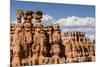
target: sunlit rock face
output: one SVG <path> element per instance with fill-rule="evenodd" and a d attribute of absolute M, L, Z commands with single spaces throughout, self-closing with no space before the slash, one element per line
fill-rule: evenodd
<path fill-rule="evenodd" d="M 74 31 L 70 32 L 71 31 L 63 32 L 61 30 L 59 24 L 55 24 L 45 25 L 41 24 L 41 20 L 42 18 L 43 12 L 42 12 L 38 10 L 37 11 L 17 10 L 16 13 L 16 23 L 12 24 L 11 24 L 10 28 L 11 26 L 10 35 L 11 33 L 10 46 L 10 56 L 11 62 L 10 60 L 11 67 L 26 66 L 48 64 L 60 64 L 67 63 L 90 62 L 94 62 L 95 60 L 95 42 L 90 40 L 90 39 L 85 36 L 85 32 L 78 31 Z M 22 22 L 22 17 L 25 20 L 23 21 Z M 35 21 L 34 22 L 31 20 L 35 19 Z"/>

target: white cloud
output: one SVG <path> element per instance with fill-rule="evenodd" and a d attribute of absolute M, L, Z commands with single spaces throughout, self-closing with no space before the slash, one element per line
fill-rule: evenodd
<path fill-rule="evenodd" d="M 70 16 L 72 17 L 62 18 L 61 18 L 54 23 L 58 23 L 62 28 L 62 31 L 66 32 L 69 31 L 77 31 L 75 30 L 81 31 L 86 33 L 86 36 L 92 40 L 96 39 L 95 38 L 95 18 L 91 17 L 82 17 Z M 64 26 L 64 27 L 63 28 L 63 26 Z M 67 29 L 67 27 L 68 27 L 68 28 Z"/>
<path fill-rule="evenodd" d="M 42 22 L 45 23 L 53 23 L 54 22 L 54 18 L 51 16 L 47 14 L 45 14 L 44 16 L 43 14 Z"/>
<path fill-rule="evenodd" d="M 94 33 L 95 32 L 95 28 L 87 27 L 81 27 L 79 28 L 62 28 L 62 31 L 76 31 L 74 30 L 78 31 L 89 32 Z"/>
<path fill-rule="evenodd" d="M 95 18 L 91 17 L 87 17 L 81 18 L 82 17 L 70 16 L 72 17 L 62 18 L 60 19 L 55 22 L 60 24 L 58 25 L 65 26 L 94 26 L 95 24 Z"/>

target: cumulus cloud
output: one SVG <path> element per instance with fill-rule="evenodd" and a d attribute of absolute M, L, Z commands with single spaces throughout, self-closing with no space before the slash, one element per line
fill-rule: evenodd
<path fill-rule="evenodd" d="M 63 26 L 67 27 L 68 26 L 75 26 L 73 27 L 78 26 L 87 27 L 85 26 L 89 27 L 87 26 L 94 27 L 95 27 L 95 18 L 91 17 L 81 17 L 73 16 L 65 18 L 61 18 L 56 20 L 57 19 L 53 19 L 55 18 L 47 14 L 45 14 L 44 16 L 43 14 L 42 22 L 45 23 L 54 23 L 52 24 L 56 23 L 60 24 L 59 25 L 63 27 Z"/>
<path fill-rule="evenodd" d="M 95 24 L 95 18 L 91 17 L 87 17 L 81 18 L 83 17 L 70 16 L 72 17 L 62 18 L 56 21 L 56 23 L 58 23 L 62 26 L 94 26 Z"/>
<path fill-rule="evenodd" d="M 47 14 L 45 14 L 44 16 L 43 14 L 42 22 L 45 23 L 53 23 L 54 22 L 54 18 L 51 16 Z"/>
<path fill-rule="evenodd" d="M 92 40 L 96 39 L 95 38 L 95 18 L 91 17 L 82 17 L 70 16 L 72 17 L 62 18 L 58 19 L 55 23 L 58 23 L 61 27 L 63 29 L 61 30 L 65 32 L 70 31 L 81 31 L 86 33 L 86 36 Z"/>
<path fill-rule="evenodd" d="M 79 27 L 73 28 L 68 28 L 70 27 L 66 28 L 68 27 L 62 28 L 61 26 L 63 32 L 64 31 L 78 31 L 89 32 L 94 33 L 95 32 L 95 28 L 87 27 L 81 27 L 77 28 Z"/>

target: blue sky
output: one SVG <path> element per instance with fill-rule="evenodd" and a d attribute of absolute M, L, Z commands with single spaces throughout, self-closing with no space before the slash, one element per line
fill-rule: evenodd
<path fill-rule="evenodd" d="M 12 0 L 11 3 L 11 22 L 15 21 L 16 15 L 16 9 L 20 9 L 33 10 L 33 11 L 37 9 L 42 10 L 44 14 L 43 19 L 43 23 L 59 23 L 62 30 L 63 31 L 72 31 L 77 30 L 81 31 L 86 32 L 86 35 L 93 40 L 95 37 L 95 6 L 87 5 L 79 5 L 69 4 L 65 4 L 49 3 L 33 2 L 17 1 Z"/>
<path fill-rule="evenodd" d="M 50 14 L 52 16 L 56 19 L 58 19 L 64 17 L 74 16 L 83 17 L 88 17 L 86 16 L 91 17 L 95 17 L 95 7 L 93 6 L 86 5 L 82 6 L 84 5 L 79 5 L 65 4 L 59 4 L 55 3 L 57 4 L 52 3 L 51 5 L 51 3 L 47 3 L 35 2 L 31 2 L 17 1 L 12 1 L 11 4 L 11 19 L 14 20 L 15 19 L 16 9 L 20 8 L 23 9 L 32 9 L 30 10 L 40 9 L 41 10 L 45 13 L 43 14 L 47 13 L 45 14 Z"/>

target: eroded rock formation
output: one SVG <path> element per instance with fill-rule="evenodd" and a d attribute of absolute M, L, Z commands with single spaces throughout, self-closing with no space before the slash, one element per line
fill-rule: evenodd
<path fill-rule="evenodd" d="M 42 12 L 38 10 L 33 12 L 34 11 L 21 10 L 17 10 L 16 15 L 16 23 L 12 24 L 11 25 L 11 42 L 10 46 L 11 46 L 10 52 L 11 56 L 11 66 L 14 67 L 20 66 L 33 65 L 50 64 L 56 64 L 67 63 L 82 62 L 86 62 L 90 61 L 91 62 L 95 61 L 95 45 L 90 39 L 85 36 L 85 32 L 76 31 L 72 31 L 62 32 L 60 28 L 59 24 L 53 24 L 45 25 L 41 23 L 42 16 L 43 14 Z M 34 17 L 34 21 L 32 21 L 33 19 Z M 21 20 L 23 19 L 24 21 Z"/>

